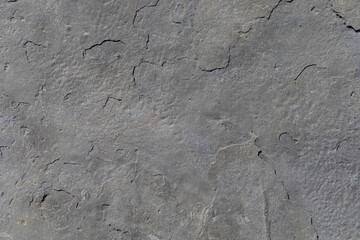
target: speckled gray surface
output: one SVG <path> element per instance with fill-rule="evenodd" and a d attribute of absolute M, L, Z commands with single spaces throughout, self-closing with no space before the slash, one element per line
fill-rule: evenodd
<path fill-rule="evenodd" d="M 329 240 L 360 239 L 360 134 L 360 2 L 355 0 L 70 0 L 0 0 L 0 240 L 7 240 L 113 239 L 136 240 L 292 240 Z"/>

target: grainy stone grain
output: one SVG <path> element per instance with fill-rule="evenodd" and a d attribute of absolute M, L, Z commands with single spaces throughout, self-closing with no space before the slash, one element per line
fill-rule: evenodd
<path fill-rule="evenodd" d="M 319 240 L 360 239 L 360 133 L 360 4 L 354 0 L 71 0 L 1 0 L 0 8 L 0 240 L 67 240 L 71 239 L 102 240 L 193 240 Z"/>

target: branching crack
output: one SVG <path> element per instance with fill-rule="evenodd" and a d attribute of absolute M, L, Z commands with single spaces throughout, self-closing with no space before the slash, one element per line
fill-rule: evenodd
<path fill-rule="evenodd" d="M 16 109 L 21 105 L 30 105 L 30 103 L 26 102 L 19 102 L 15 108 Z"/>
<path fill-rule="evenodd" d="M 111 98 L 112 99 L 120 102 L 123 100 L 121 98 L 117 98 L 110 96 L 108 96 L 103 106 L 104 109 Z"/>
<path fill-rule="evenodd" d="M 153 4 L 143 6 L 136 10 L 133 20 L 133 25 L 135 25 L 135 22 L 138 14 L 141 10 L 145 8 L 156 7 L 158 4 L 160 0 L 158 0 Z"/>

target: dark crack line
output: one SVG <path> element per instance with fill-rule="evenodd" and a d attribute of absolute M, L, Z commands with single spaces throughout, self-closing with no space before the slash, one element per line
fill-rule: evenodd
<path fill-rule="evenodd" d="M 41 47 L 46 48 L 45 46 L 34 42 L 30 40 L 26 41 L 23 45 L 25 48 L 26 46 L 26 45 L 30 43 L 36 46 L 37 46 Z"/>
<path fill-rule="evenodd" d="M 31 206 L 31 205 L 34 201 L 34 197 L 32 196 L 29 202 L 29 206 Z"/>
<path fill-rule="evenodd" d="M 48 167 L 61 159 L 58 158 L 54 160 L 46 165 L 46 169 L 45 167 L 44 171 L 47 171 Z"/>
<path fill-rule="evenodd" d="M 112 99 L 120 102 L 123 100 L 121 98 L 117 98 L 110 96 L 108 96 L 103 106 L 104 109 L 111 98 Z"/>
<path fill-rule="evenodd" d="M 339 149 L 341 144 L 345 142 L 348 142 L 349 138 L 346 138 L 338 142 L 334 148 L 335 151 L 339 151 L 337 150 Z"/>
<path fill-rule="evenodd" d="M 49 194 L 48 193 L 44 193 L 44 194 L 41 200 L 40 199 L 40 204 L 44 202 L 46 199 L 46 198 Z"/>
<path fill-rule="evenodd" d="M 211 69 L 207 69 L 199 68 L 201 71 L 208 72 L 213 72 L 217 70 L 222 70 L 228 68 L 230 64 L 231 60 L 230 49 L 231 49 L 229 46 L 228 55 L 228 59 L 227 64 L 223 67 L 219 67 Z"/>
<path fill-rule="evenodd" d="M 145 46 L 146 50 L 148 50 L 148 46 L 150 38 L 150 33 L 149 35 L 148 33 L 146 42 Z"/>
<path fill-rule="evenodd" d="M 296 77 L 293 81 L 295 82 L 296 85 L 297 83 L 297 81 L 298 79 L 307 68 L 318 65 L 316 64 L 310 64 L 306 66 L 305 66 Z"/>
<path fill-rule="evenodd" d="M 62 164 L 67 165 L 81 165 L 79 163 L 69 162 L 65 162 Z"/>
<path fill-rule="evenodd" d="M 105 43 L 108 42 L 121 43 L 125 45 L 125 43 L 121 40 L 117 40 L 105 39 L 107 40 L 103 40 L 101 43 L 95 44 L 93 45 L 88 48 L 86 48 L 83 52 L 83 57 L 85 57 L 86 51 L 88 51 L 95 47 L 100 46 Z"/>
<path fill-rule="evenodd" d="M 268 16 L 267 17 L 265 16 L 257 17 L 254 19 L 263 19 L 270 20 L 271 17 L 273 13 L 279 6 L 283 1 L 284 0 L 279 0 L 277 4 L 272 8 Z M 294 1 L 292 0 L 286 0 L 287 3 L 291 3 Z"/>
<path fill-rule="evenodd" d="M 30 103 L 26 102 L 19 102 L 15 108 L 13 109 L 17 109 L 20 105 L 30 105 Z"/>
<path fill-rule="evenodd" d="M 342 13 L 337 11 L 333 9 L 331 9 L 335 14 L 337 17 L 343 20 L 345 20 L 345 19 L 342 15 Z"/>
<path fill-rule="evenodd" d="M 139 63 L 135 66 L 133 67 L 132 74 L 133 84 L 135 88 L 136 86 L 136 81 L 135 74 L 136 68 L 140 67 L 142 63 L 155 64 L 155 63 L 150 62 L 143 59 L 141 59 Z"/>
<path fill-rule="evenodd" d="M 132 72 L 132 78 L 134 87 L 136 87 L 136 82 L 135 73 L 136 69 L 139 65 L 135 66 L 134 65 Z"/>
<path fill-rule="evenodd" d="M 318 240 L 319 238 L 318 232 L 317 231 L 313 224 L 314 224 L 313 218 L 311 216 L 310 221 L 310 223 L 314 230 L 316 235 L 316 239 Z"/>
<path fill-rule="evenodd" d="M 69 96 L 73 93 L 71 92 L 69 93 L 68 93 L 63 97 L 63 101 L 64 99 L 65 101 L 69 99 Z"/>
<path fill-rule="evenodd" d="M 342 20 L 344 25 L 348 28 L 352 30 L 356 33 L 360 33 L 360 29 L 356 29 L 352 26 L 347 24 L 346 22 L 346 18 L 343 16 L 341 12 L 337 11 L 332 8 L 330 9 L 335 13 L 336 17 L 337 17 Z M 331 5 L 330 3 L 331 7 L 333 7 L 332 3 Z"/>
<path fill-rule="evenodd" d="M 67 191 L 63 189 L 57 189 L 53 188 L 53 190 L 59 192 L 63 192 L 72 196 L 72 197 L 76 197 L 74 195 Z"/>
<path fill-rule="evenodd" d="M 24 182 L 23 181 L 25 177 L 26 173 L 25 173 L 21 176 L 22 177 L 15 182 L 15 186 L 17 186 L 17 185 L 20 181 Z"/>
<path fill-rule="evenodd" d="M 7 146 L 0 146 L 0 157 L 3 158 L 3 153 L 1 149 L 4 148 L 8 148 L 9 150 L 9 147 Z"/>
<path fill-rule="evenodd" d="M 360 33 L 360 29 L 356 30 L 353 26 L 349 25 L 346 25 L 347 28 L 351 29 L 356 33 Z"/>
<path fill-rule="evenodd" d="M 25 50 L 25 54 L 27 62 L 30 63 L 30 60 L 29 59 L 27 50 Z"/>
<path fill-rule="evenodd" d="M 39 47 L 46 48 L 45 46 L 34 42 L 30 40 L 26 41 L 23 45 L 23 46 L 25 49 L 25 53 L 27 61 L 30 63 L 29 57 L 28 55 L 28 51 L 26 49 L 26 45 L 30 43 L 34 45 Z"/>
<path fill-rule="evenodd" d="M 91 149 L 88 151 L 87 155 L 88 155 L 94 150 L 94 146 L 93 142 L 89 142 L 93 145 L 91 145 Z"/>
<path fill-rule="evenodd" d="M 252 25 L 248 30 L 244 31 L 240 31 L 237 33 L 241 34 L 245 34 L 249 33 L 252 29 Z"/>
<path fill-rule="evenodd" d="M 273 7 L 269 14 L 269 17 L 268 15 L 267 20 L 271 20 L 270 19 L 274 11 L 280 4 L 283 0 L 279 0 L 275 7 Z"/>
<path fill-rule="evenodd" d="M 133 25 L 135 25 L 135 22 L 138 14 L 141 10 L 145 8 L 156 7 L 158 4 L 160 0 L 157 0 L 154 4 L 150 4 L 150 5 L 143 6 L 136 10 L 133 20 Z"/>

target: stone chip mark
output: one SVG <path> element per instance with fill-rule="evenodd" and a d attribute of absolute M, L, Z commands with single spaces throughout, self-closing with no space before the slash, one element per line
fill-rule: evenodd
<path fill-rule="evenodd" d="M 282 144 L 287 145 L 291 145 L 297 142 L 298 142 L 298 140 L 293 138 L 288 132 L 284 132 L 279 135 L 279 140 Z"/>

